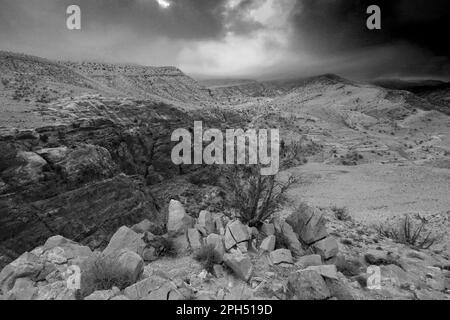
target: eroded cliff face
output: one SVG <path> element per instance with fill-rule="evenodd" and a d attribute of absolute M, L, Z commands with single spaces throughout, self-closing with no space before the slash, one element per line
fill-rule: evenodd
<path fill-rule="evenodd" d="M 0 133 L 0 169 L 1 173 L 0 194 L 0 249 L 4 261 L 9 261 L 23 252 L 32 248 L 52 235 L 59 234 L 89 245 L 93 248 L 101 247 L 109 238 L 112 232 L 122 225 L 132 224 L 146 218 L 160 225 L 164 225 L 165 219 L 156 200 L 151 194 L 149 186 L 160 182 L 164 179 L 176 176 L 180 173 L 180 168 L 172 164 L 171 157 L 172 144 L 170 140 L 172 131 L 178 128 L 188 128 L 194 124 L 190 117 L 181 111 L 167 105 L 129 99 L 112 99 L 96 95 L 70 99 L 62 99 L 39 110 L 42 118 L 51 117 L 55 124 L 23 130 L 7 127 Z"/>

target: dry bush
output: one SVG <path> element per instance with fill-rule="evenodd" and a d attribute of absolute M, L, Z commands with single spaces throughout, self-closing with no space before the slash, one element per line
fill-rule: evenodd
<path fill-rule="evenodd" d="M 98 257 L 92 262 L 82 274 L 81 281 L 81 289 L 79 293 L 80 298 L 84 298 L 96 291 L 105 290 L 109 290 L 115 287 L 123 290 L 134 283 L 133 275 L 128 271 L 124 270 L 114 259 L 106 257 Z"/>
<path fill-rule="evenodd" d="M 419 223 L 412 221 L 409 215 L 405 215 L 404 219 L 396 226 L 382 225 L 378 227 L 378 231 L 380 235 L 391 239 L 399 243 L 406 244 L 414 248 L 419 249 L 428 249 L 436 243 L 437 237 L 433 235 L 432 231 L 427 231 L 426 226 L 426 222 L 422 221 Z"/>
<path fill-rule="evenodd" d="M 214 265 L 217 264 L 221 263 L 221 257 L 219 253 L 215 250 L 215 246 L 213 245 L 204 245 L 195 253 L 194 258 L 201 264 L 204 269 L 210 273 L 214 273 Z"/>
<path fill-rule="evenodd" d="M 284 202 L 285 198 L 284 194 L 291 185 L 295 183 L 295 179 L 291 177 L 286 183 L 276 182 L 275 176 L 265 176 L 261 175 L 259 166 L 231 166 L 223 170 L 223 174 L 227 183 L 223 186 L 227 194 L 225 200 L 230 207 L 237 210 L 239 219 L 244 223 L 252 227 L 257 227 L 267 219 L 271 217 L 275 210 Z"/>
<path fill-rule="evenodd" d="M 349 221 L 351 220 L 351 216 L 349 215 L 348 210 L 346 207 L 341 207 L 333 206 L 331 209 L 337 219 L 341 221 Z"/>

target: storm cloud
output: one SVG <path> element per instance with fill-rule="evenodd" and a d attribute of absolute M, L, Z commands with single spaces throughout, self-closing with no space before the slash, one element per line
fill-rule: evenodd
<path fill-rule="evenodd" d="M 209 77 L 239 77 L 268 78 L 292 76 L 304 76 L 331 72 L 354 78 L 369 79 L 388 76 L 450 78 L 450 47 L 445 35 L 450 28 L 449 3 L 445 0 L 399 0 L 395 1 L 339 0 L 34 0 L 0 0 L 0 49 L 27 53 L 55 59 L 90 60 L 132 63 L 147 65 L 174 65 L 191 74 Z M 82 12 L 82 29 L 75 31 L 66 30 L 66 7 L 72 4 L 80 5 Z M 373 4 L 379 5 L 382 13 L 382 30 L 371 30 L 366 29 L 367 7 Z"/>

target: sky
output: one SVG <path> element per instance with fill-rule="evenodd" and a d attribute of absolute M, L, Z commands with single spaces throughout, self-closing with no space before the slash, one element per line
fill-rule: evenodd
<path fill-rule="evenodd" d="M 450 80 L 450 44 L 448 33 L 450 29 L 450 2 L 446 0 L 206 0 L 0 0 L 0 50 L 20 52 L 58 60 L 88 60 L 117 63 L 130 63 L 153 66 L 172 65 L 191 75 L 206 78 L 244 78 L 263 79 L 311 76 L 326 73 L 334 73 L 354 79 L 402 78 L 407 79 L 428 78 Z M 81 7 L 81 30 L 66 29 L 67 7 L 74 4 Z M 367 6 L 377 4 L 381 9 L 381 30 L 367 30 Z"/>

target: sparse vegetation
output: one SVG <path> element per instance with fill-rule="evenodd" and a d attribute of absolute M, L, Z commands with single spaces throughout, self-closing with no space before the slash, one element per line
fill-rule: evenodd
<path fill-rule="evenodd" d="M 215 264 L 219 264 L 221 262 L 221 258 L 219 253 L 215 250 L 215 246 L 213 245 L 204 245 L 195 253 L 194 258 L 201 264 L 204 269 L 210 273 L 214 273 L 214 266 Z"/>
<path fill-rule="evenodd" d="M 425 221 L 415 222 L 411 219 L 409 215 L 405 215 L 404 219 L 396 226 L 382 225 L 378 226 L 378 231 L 380 235 L 391 239 L 399 243 L 406 244 L 414 248 L 419 249 L 428 249 L 436 243 L 437 238 L 432 232 L 427 230 Z"/>
<path fill-rule="evenodd" d="M 285 183 L 276 182 L 275 176 L 265 176 L 261 175 L 259 166 L 233 166 L 223 171 L 227 184 L 224 186 L 227 191 L 227 202 L 231 208 L 235 208 L 238 212 L 239 217 L 242 222 L 252 227 L 257 227 L 267 219 L 271 217 L 274 212 L 284 201 L 284 195 L 287 190 L 296 180 L 292 177 Z"/>
<path fill-rule="evenodd" d="M 278 249 L 289 249 L 290 247 L 290 242 L 289 240 L 283 232 L 275 232 L 275 237 L 276 239 L 275 244 L 275 248 Z"/>
<path fill-rule="evenodd" d="M 333 206 L 331 209 L 337 219 L 341 221 L 349 221 L 351 220 L 351 216 L 350 216 L 347 208 L 345 207 L 341 207 Z"/>
<path fill-rule="evenodd" d="M 103 257 L 97 257 L 89 266 L 87 270 L 82 273 L 81 282 L 81 289 L 79 292 L 79 297 L 84 298 L 96 291 L 104 290 L 108 290 L 114 287 L 116 287 L 122 290 L 133 284 L 134 280 L 132 274 L 124 269 L 111 258 Z"/>

